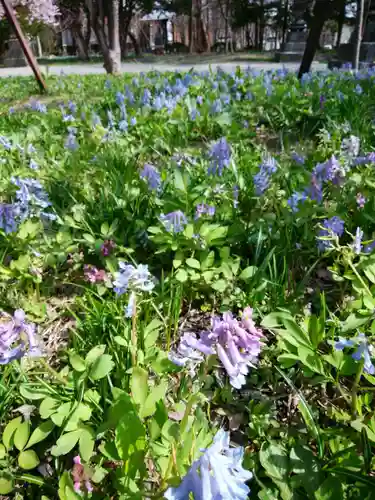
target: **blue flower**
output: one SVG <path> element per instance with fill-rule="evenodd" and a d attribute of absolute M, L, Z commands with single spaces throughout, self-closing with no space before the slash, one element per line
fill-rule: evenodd
<path fill-rule="evenodd" d="M 230 448 L 230 438 L 229 433 L 221 429 L 217 433 L 211 446 L 205 450 L 204 454 L 196 461 L 192 465 L 189 471 L 178 487 L 170 488 L 164 493 L 164 497 L 168 500 L 187 500 L 192 493 L 194 500 L 247 500 L 250 490 L 246 484 L 252 477 L 252 473 L 244 469 L 242 465 L 244 450 L 242 447 L 234 448 Z"/>
<path fill-rule="evenodd" d="M 305 163 L 306 158 L 302 155 L 301 155 L 296 152 L 292 152 L 291 157 L 296 163 L 300 165 L 304 165 Z"/>
<path fill-rule="evenodd" d="M 334 155 L 325 162 L 317 164 L 313 171 L 312 176 L 320 182 L 335 181 L 340 173 L 341 169 L 341 165 Z"/>
<path fill-rule="evenodd" d="M 17 205 L 13 204 L 0 204 L 0 228 L 3 229 L 6 234 L 12 233 L 16 231 L 18 226 L 17 219 L 19 215 L 19 209 Z"/>
<path fill-rule="evenodd" d="M 216 99 L 213 103 L 210 108 L 210 114 L 213 115 L 217 114 L 222 112 L 222 104 L 220 99 Z"/>
<path fill-rule="evenodd" d="M 255 188 L 256 195 L 260 196 L 268 189 L 271 175 L 277 170 L 277 162 L 273 157 L 269 155 L 265 155 L 262 160 L 261 164 L 259 166 L 259 172 L 253 176 L 253 180 Z"/>
<path fill-rule="evenodd" d="M 363 232 L 358 226 L 356 230 L 356 235 L 353 243 L 353 247 L 355 254 L 359 255 L 360 254 L 362 249 L 362 244 Z"/>
<path fill-rule="evenodd" d="M 190 119 L 191 121 L 195 121 L 197 117 L 201 116 L 200 115 L 200 113 L 196 108 L 192 108 L 190 112 Z"/>
<path fill-rule="evenodd" d="M 198 105 L 202 105 L 203 103 L 203 96 L 199 95 L 198 97 L 197 95 L 196 101 Z"/>
<path fill-rule="evenodd" d="M 217 175 L 221 176 L 224 169 L 229 167 L 231 158 L 231 149 L 225 137 L 223 137 L 213 144 L 209 152 L 210 163 L 210 167 L 208 169 L 208 174 Z"/>
<path fill-rule="evenodd" d="M 120 92 L 117 92 L 116 95 L 116 104 L 120 106 L 121 105 L 125 102 L 125 95 Z"/>
<path fill-rule="evenodd" d="M 187 223 L 187 219 L 185 215 L 182 211 L 178 210 L 177 211 L 171 212 L 165 215 L 161 213 L 160 220 L 164 225 L 165 229 L 169 232 L 178 233 L 183 231 L 185 226 Z"/>
<path fill-rule="evenodd" d="M 131 117 L 130 121 L 130 125 L 133 126 L 135 126 L 137 124 L 137 120 L 136 117 Z"/>
<path fill-rule="evenodd" d="M 306 193 L 300 192 L 294 192 L 287 202 L 293 213 L 297 213 L 299 210 L 299 204 L 305 202 L 307 198 Z"/>
<path fill-rule="evenodd" d="M 143 106 L 147 106 L 151 103 L 150 102 L 152 96 L 151 91 L 147 88 L 145 88 L 141 99 L 141 103 Z"/>
<path fill-rule="evenodd" d="M 144 178 L 148 183 L 149 188 L 153 190 L 159 190 L 161 186 L 161 177 L 159 172 L 153 165 L 149 164 L 145 164 L 142 170 L 141 171 L 140 176 L 143 180 Z"/>
<path fill-rule="evenodd" d="M 370 350 L 366 336 L 362 332 L 358 336 L 351 339 L 347 339 L 341 338 L 334 344 L 335 349 L 341 351 L 346 347 L 351 348 L 357 346 L 356 351 L 352 354 L 352 358 L 357 361 L 364 360 L 364 371 L 369 374 L 374 375 L 375 373 L 375 368 L 372 362 Z"/>
<path fill-rule="evenodd" d="M 150 273 L 147 265 L 140 264 L 136 267 L 131 264 L 128 264 L 121 261 L 119 264 L 119 271 L 115 275 L 115 279 L 113 283 L 115 293 L 121 295 L 130 289 L 132 291 L 138 291 L 149 292 L 155 287 L 154 279 Z"/>
<path fill-rule="evenodd" d="M 357 84 L 354 90 L 355 90 L 356 94 L 360 95 L 364 92 L 363 91 L 362 87 L 358 84 Z"/>
<path fill-rule="evenodd" d="M 79 145 L 77 142 L 74 132 L 70 131 L 65 142 L 64 146 L 72 151 L 76 151 L 79 147 Z"/>
<path fill-rule="evenodd" d="M 333 248 L 331 241 L 327 240 L 320 240 L 319 238 L 324 237 L 328 237 L 332 238 L 336 236 L 341 237 L 344 231 L 344 222 L 341 218 L 337 216 L 333 216 L 332 218 L 324 220 L 323 225 L 324 229 L 319 230 L 318 240 L 318 247 L 320 251 L 325 251 L 325 250 Z"/>
<path fill-rule="evenodd" d="M 120 131 L 125 132 L 126 132 L 128 128 L 128 124 L 126 120 L 124 119 L 125 120 L 121 120 L 118 125 Z"/>
<path fill-rule="evenodd" d="M 211 217 L 213 217 L 215 213 L 216 209 L 215 206 L 209 205 L 202 203 L 204 204 L 198 204 L 196 207 L 196 212 L 195 217 L 196 221 L 198 219 L 203 215 L 207 215 Z"/>

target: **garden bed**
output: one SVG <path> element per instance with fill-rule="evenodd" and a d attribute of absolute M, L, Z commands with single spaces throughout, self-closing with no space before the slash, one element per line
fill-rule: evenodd
<path fill-rule="evenodd" d="M 49 96 L 38 96 L 32 78 L 0 80 L 0 160 L 2 168 L 0 218 L 0 300 L 3 313 L 0 334 L 0 494 L 28 498 L 128 498 L 219 499 L 343 499 L 374 498 L 375 442 L 373 339 L 375 330 L 375 232 L 374 73 L 327 72 L 307 75 L 300 81 L 284 70 L 268 73 L 238 70 L 234 73 L 152 73 L 132 78 L 100 75 L 48 77 Z"/>

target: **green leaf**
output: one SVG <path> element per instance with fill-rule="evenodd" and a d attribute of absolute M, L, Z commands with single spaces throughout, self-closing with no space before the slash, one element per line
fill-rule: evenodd
<path fill-rule="evenodd" d="M 255 275 L 258 270 L 259 269 L 255 266 L 249 266 L 243 270 L 239 276 L 239 278 L 245 281 L 251 278 Z"/>
<path fill-rule="evenodd" d="M 315 500 L 333 500 L 331 499 L 339 500 L 343 500 L 344 496 L 343 495 L 342 481 L 335 477 L 329 476 L 319 487 L 315 493 Z"/>
<path fill-rule="evenodd" d="M 28 421 L 24 421 L 18 426 L 14 435 L 14 444 L 17 449 L 21 451 L 25 447 L 30 435 L 30 422 Z"/>
<path fill-rule="evenodd" d="M 8 450 L 12 448 L 13 446 L 13 439 L 12 439 L 16 430 L 21 423 L 22 421 L 22 417 L 17 417 L 9 422 L 6 426 L 3 432 L 2 439 L 4 445 L 7 449 Z"/>
<path fill-rule="evenodd" d="M 228 283 L 227 281 L 223 279 L 219 279 L 212 283 L 211 286 L 213 289 L 219 292 L 223 292 L 226 290 Z"/>
<path fill-rule="evenodd" d="M 92 244 L 95 244 L 95 240 L 94 236 L 89 233 L 83 233 L 83 235 L 82 235 L 85 240 Z"/>
<path fill-rule="evenodd" d="M 69 361 L 74 370 L 78 372 L 84 372 L 86 369 L 86 365 L 84 360 L 78 354 L 74 352 L 70 352 L 69 355 Z"/>
<path fill-rule="evenodd" d="M 187 272 L 183 269 L 179 269 L 175 275 L 176 280 L 182 283 L 186 282 L 188 280 L 188 276 Z"/>
<path fill-rule="evenodd" d="M 150 416 L 154 414 L 156 410 L 156 405 L 160 400 L 164 400 L 165 396 L 168 386 L 168 381 L 162 381 L 160 384 L 150 389 L 150 394 L 148 395 L 142 408 L 141 407 L 140 416 L 141 418 L 145 418 Z"/>
<path fill-rule="evenodd" d="M 82 498 L 81 494 L 75 493 L 72 477 L 70 472 L 66 471 L 61 475 L 59 482 L 59 486 L 58 493 L 59 500 L 78 500 Z"/>
<path fill-rule="evenodd" d="M 367 323 L 372 317 L 372 315 L 367 316 L 363 316 L 352 314 L 350 314 L 346 320 L 342 323 L 341 327 L 341 331 L 342 333 L 346 333 L 352 331 L 361 326 Z"/>
<path fill-rule="evenodd" d="M 137 366 L 132 369 L 131 379 L 130 382 L 131 394 L 134 401 L 137 404 L 142 408 L 146 400 L 148 392 L 148 375 L 147 371 L 140 367 Z"/>
<path fill-rule="evenodd" d="M 221 114 L 216 118 L 216 122 L 222 127 L 227 127 L 231 125 L 232 121 L 230 114 L 227 112 L 225 112 Z"/>
<path fill-rule="evenodd" d="M 13 479 L 2 476 L 0 476 L 0 495 L 6 495 L 12 492 L 14 487 Z"/>
<path fill-rule="evenodd" d="M 55 426 L 53 422 L 50 420 L 47 421 L 42 423 L 33 431 L 25 449 L 29 448 L 38 443 L 42 441 L 51 433 Z"/>
<path fill-rule="evenodd" d="M 6 457 L 7 452 L 5 446 L 2 444 L 0 444 L 0 460 L 4 459 L 5 455 Z"/>
<path fill-rule="evenodd" d="M 278 480 L 282 480 L 286 482 L 289 474 L 290 468 L 288 453 L 286 449 L 281 445 L 274 443 L 270 442 L 270 443 L 265 442 L 262 446 L 259 455 L 260 462 L 266 471 L 267 475 Z"/>
<path fill-rule="evenodd" d="M 174 185 L 177 190 L 181 191 L 186 192 L 188 183 L 188 179 L 186 175 L 183 175 L 180 169 L 176 169 L 174 173 Z"/>
<path fill-rule="evenodd" d="M 186 261 L 187 265 L 192 268 L 200 270 L 200 265 L 199 261 L 193 258 L 187 258 Z"/>
<path fill-rule="evenodd" d="M 106 346 L 104 345 L 100 345 L 96 346 L 90 350 L 85 359 L 86 363 L 89 365 L 93 363 L 99 357 L 105 352 L 106 348 Z"/>
<path fill-rule="evenodd" d="M 79 447 L 80 455 L 85 462 L 89 462 L 93 454 L 94 447 L 95 441 L 95 435 L 93 430 L 85 426 L 82 430 L 79 440 Z"/>
<path fill-rule="evenodd" d="M 107 354 L 103 354 L 93 362 L 90 371 L 90 378 L 93 380 L 99 380 L 105 377 L 110 373 L 114 366 L 114 363 L 111 355 Z"/>
<path fill-rule="evenodd" d="M 46 419 L 48 418 L 58 410 L 61 404 L 60 402 L 53 398 L 49 397 L 46 397 L 41 403 L 39 408 L 39 412 L 42 419 Z"/>
<path fill-rule="evenodd" d="M 56 445 L 52 447 L 51 452 L 52 456 L 59 456 L 68 454 L 76 445 L 81 435 L 82 431 L 83 430 L 80 429 L 67 433 L 63 435 L 57 440 Z"/>
<path fill-rule="evenodd" d="M 40 392 L 36 389 L 31 388 L 28 386 L 24 384 L 23 383 L 20 387 L 20 393 L 25 399 L 32 400 L 40 400 L 46 397 L 46 393 Z"/>
<path fill-rule="evenodd" d="M 176 270 L 182 263 L 182 260 L 178 259 L 174 259 L 173 262 L 173 266 Z"/>
<path fill-rule="evenodd" d="M 36 454 L 34 450 L 26 450 L 28 451 L 23 451 L 19 454 L 18 459 L 18 463 L 21 468 L 25 470 L 29 470 L 33 469 L 39 465 L 40 461 L 37 454 Z"/>
<path fill-rule="evenodd" d="M 306 446 L 297 445 L 290 451 L 290 463 L 292 472 L 297 475 L 293 477 L 293 486 L 303 486 L 310 495 L 311 497 L 319 486 L 323 478 L 318 461 L 311 450 Z"/>
<path fill-rule="evenodd" d="M 127 472 L 127 476 L 133 479 L 140 473 L 141 475 L 145 473 L 144 455 L 146 446 L 146 437 L 145 430 L 138 416 L 134 411 L 131 411 L 122 417 L 116 428 L 115 435 L 115 443 L 120 457 L 125 463 Z"/>

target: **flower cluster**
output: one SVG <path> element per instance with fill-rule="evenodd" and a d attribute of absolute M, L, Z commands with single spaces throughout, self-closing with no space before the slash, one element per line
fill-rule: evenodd
<path fill-rule="evenodd" d="M 33 216 L 40 216 L 43 218 L 51 220 L 55 220 L 56 216 L 44 210 L 51 206 L 51 204 L 47 193 L 39 181 L 29 178 L 21 179 L 23 178 L 13 177 L 11 182 L 19 188 L 16 192 L 17 206 L 19 211 L 19 215 L 21 219 Z"/>
<path fill-rule="evenodd" d="M 323 252 L 328 249 L 333 248 L 331 241 L 327 239 L 319 239 L 322 238 L 333 238 L 336 236 L 341 237 L 344 231 L 344 222 L 341 218 L 337 216 L 333 216 L 332 218 L 324 220 L 323 225 L 324 229 L 320 229 L 318 236 L 318 249 Z"/>
<path fill-rule="evenodd" d="M 0 312 L 0 365 L 8 364 L 14 360 L 20 359 L 24 356 L 35 357 L 41 357 L 41 352 L 38 346 L 38 340 L 35 331 L 35 325 L 31 323 L 27 323 L 24 311 L 19 309 L 15 311 L 13 317 L 4 312 Z"/>
<path fill-rule="evenodd" d="M 207 215 L 211 217 L 213 217 L 215 214 L 216 209 L 215 206 L 210 205 L 203 203 L 202 204 L 198 204 L 196 207 L 196 211 L 195 218 L 196 220 L 200 218 L 203 215 Z"/>
<path fill-rule="evenodd" d="M 153 165 L 149 164 L 145 164 L 143 168 L 140 173 L 140 177 L 145 180 L 146 180 L 150 189 L 156 191 L 160 190 L 162 184 L 161 177 L 159 172 Z"/>
<path fill-rule="evenodd" d="M 357 347 L 356 351 L 352 354 L 352 358 L 357 361 L 363 360 L 364 364 L 364 371 L 369 374 L 374 375 L 375 373 L 375 367 L 372 362 L 371 358 L 371 354 L 372 346 L 369 346 L 365 335 L 361 333 L 358 336 L 351 339 L 340 338 L 339 341 L 335 342 L 335 349 L 339 351 L 343 351 L 345 347 L 350 348 L 355 346 Z"/>
<path fill-rule="evenodd" d="M 217 173 L 220 177 L 222 175 L 224 168 L 228 168 L 230 164 L 231 156 L 231 149 L 225 137 L 223 137 L 217 142 L 213 144 L 209 152 L 210 166 L 208 170 L 208 174 L 216 175 Z"/>
<path fill-rule="evenodd" d="M 269 155 L 265 155 L 262 160 L 261 164 L 259 166 L 259 172 L 253 176 L 253 180 L 255 188 L 255 191 L 258 196 L 262 195 L 268 188 L 269 186 L 271 175 L 277 171 L 277 162 L 273 157 Z"/>
<path fill-rule="evenodd" d="M 94 490 L 90 480 L 90 476 L 88 473 L 87 467 L 83 465 L 81 461 L 81 457 L 78 455 L 73 458 L 74 465 L 71 473 L 72 475 L 74 485 L 74 489 L 77 493 L 81 493 L 84 491 L 90 493 Z"/>
<path fill-rule="evenodd" d="M 160 220 L 163 224 L 166 230 L 173 233 L 179 233 L 183 231 L 187 223 L 187 219 L 185 215 L 182 211 L 178 210 L 177 211 L 171 212 L 165 215 L 163 214 L 160 215 Z"/>
<path fill-rule="evenodd" d="M 164 497 L 168 500 L 185 500 L 189 498 L 192 493 L 194 500 L 209 500 L 218 499 L 245 500 L 249 497 L 250 489 L 246 484 L 252 477 L 252 473 L 242 467 L 244 452 L 243 447 L 234 448 L 230 448 L 230 438 L 229 433 L 221 429 L 217 433 L 211 446 L 205 450 L 203 455 L 196 461 L 192 465 L 190 469 L 178 487 L 170 488 L 164 493 Z"/>
<path fill-rule="evenodd" d="M 84 274 L 85 280 L 91 283 L 96 283 L 106 281 L 107 277 L 106 271 L 97 269 L 96 267 L 90 264 L 88 264 L 84 266 Z"/>
<path fill-rule="evenodd" d="M 119 296 L 130 290 L 148 292 L 152 291 L 155 285 L 154 280 L 148 269 L 148 266 L 140 264 L 136 267 L 134 265 L 122 262 L 119 262 L 119 270 L 116 274 L 113 282 L 114 290 Z"/>
<path fill-rule="evenodd" d="M 261 342 L 262 332 L 256 328 L 255 324 L 252 318 L 252 309 L 248 306 L 243 312 L 240 322 L 234 317 L 230 311 L 223 314 L 223 318 L 214 317 L 212 321 L 211 330 L 207 332 L 201 332 L 198 339 L 194 333 L 188 333 L 183 336 L 181 343 L 176 352 L 170 353 L 169 357 L 171 361 L 180 366 L 186 364 L 189 351 L 188 347 L 208 356 L 216 353 L 229 376 L 231 385 L 239 390 L 245 383 L 245 375 L 247 375 L 250 366 L 254 366 L 260 353 L 262 344 Z M 193 361 L 197 359 L 194 353 Z"/>

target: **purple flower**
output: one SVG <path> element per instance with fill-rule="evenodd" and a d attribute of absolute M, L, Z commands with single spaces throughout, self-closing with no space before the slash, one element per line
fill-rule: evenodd
<path fill-rule="evenodd" d="M 195 121 L 197 117 L 201 116 L 200 115 L 200 113 L 196 108 L 192 108 L 189 114 L 190 114 L 190 119 L 191 121 Z"/>
<path fill-rule="evenodd" d="M 225 137 L 223 137 L 213 144 L 209 152 L 210 163 L 210 167 L 208 169 L 208 174 L 217 175 L 221 176 L 224 169 L 229 167 L 231 158 L 231 149 Z"/>
<path fill-rule="evenodd" d="M 161 177 L 159 172 L 153 165 L 149 164 L 145 164 L 143 168 L 140 173 L 140 177 L 148 182 L 148 185 L 151 190 L 155 190 L 156 191 L 160 190 L 162 182 Z"/>
<path fill-rule="evenodd" d="M 296 152 L 292 152 L 291 155 L 292 160 L 296 162 L 296 163 L 300 165 L 304 165 L 306 160 L 306 158 L 302 155 L 301 155 Z"/>
<path fill-rule="evenodd" d="M 16 231 L 18 226 L 19 207 L 15 204 L 0 204 L 0 228 L 7 234 L 12 233 Z"/>
<path fill-rule="evenodd" d="M 365 156 L 355 158 L 353 162 L 355 166 L 356 165 L 367 164 L 371 163 L 375 163 L 375 152 L 371 152 Z"/>
<path fill-rule="evenodd" d="M 307 197 L 308 197 L 312 200 L 321 203 L 323 198 L 323 191 L 322 182 L 314 175 L 312 175 L 310 185 L 305 189 L 305 193 Z"/>
<path fill-rule="evenodd" d="M 130 125 L 133 126 L 135 126 L 137 124 L 137 120 L 136 117 L 131 117 L 130 121 Z"/>
<path fill-rule="evenodd" d="M 220 99 L 216 99 L 213 103 L 210 108 L 210 114 L 213 115 L 217 114 L 222 112 L 222 104 Z"/>
<path fill-rule="evenodd" d="M 208 205 L 203 203 L 204 204 L 198 204 L 196 207 L 196 212 L 195 217 L 196 221 L 198 219 L 203 215 L 207 215 L 211 217 L 213 217 L 215 213 L 216 209 L 215 206 Z"/>
<path fill-rule="evenodd" d="M 261 164 L 259 166 L 259 172 L 253 176 L 253 180 L 255 187 L 255 191 L 258 196 L 260 196 L 268 189 L 271 175 L 277 171 L 277 163 L 275 159 L 271 156 L 267 154 L 263 156 Z"/>
<path fill-rule="evenodd" d="M 252 473 L 242 467 L 244 451 L 242 447 L 234 448 L 230 448 L 230 438 L 229 433 L 221 429 L 217 433 L 211 446 L 205 450 L 203 455 L 193 463 L 190 469 L 178 487 L 171 487 L 164 493 L 164 497 L 168 500 L 186 500 L 192 495 L 195 500 L 212 500 L 216 499 L 241 500 L 245 500 L 249 497 L 250 489 L 246 484 L 252 477 Z"/>
<path fill-rule="evenodd" d="M 116 93 L 116 98 L 115 100 L 117 105 L 120 106 L 125 103 L 125 95 L 123 93 L 119 92 Z"/>
<path fill-rule="evenodd" d="M 69 133 L 64 146 L 72 151 L 76 151 L 79 147 L 78 143 L 77 142 L 75 134 L 73 131 L 69 131 Z"/>
<path fill-rule="evenodd" d="M 119 295 L 121 295 L 129 289 L 139 292 L 150 292 L 154 287 L 154 280 L 148 269 L 148 266 L 140 264 L 136 267 L 131 264 L 128 264 L 123 262 L 119 262 L 119 271 L 115 275 L 115 280 L 113 281 L 114 291 Z"/>
<path fill-rule="evenodd" d="M 355 254 L 359 255 L 360 254 L 362 249 L 362 245 L 363 231 L 358 227 L 357 226 L 355 238 L 353 244 L 353 249 L 355 253 Z"/>
<path fill-rule="evenodd" d="M 169 232 L 178 233 L 183 231 L 185 226 L 187 223 L 187 219 L 185 215 L 182 211 L 178 210 L 177 211 L 171 212 L 165 215 L 161 213 L 160 220 L 164 225 L 165 229 Z"/>
<path fill-rule="evenodd" d="M 147 88 L 145 88 L 141 100 L 141 101 L 142 106 L 147 106 L 151 103 L 150 102 L 152 96 L 151 91 Z"/>
<path fill-rule="evenodd" d="M 321 229 L 318 236 L 318 247 L 320 251 L 325 251 L 325 250 L 333 248 L 331 241 L 327 240 L 320 240 L 319 238 L 324 237 L 328 237 L 332 238 L 336 236 L 341 237 L 344 231 L 344 222 L 341 218 L 337 216 L 333 216 L 333 217 L 324 221 L 323 224 L 324 229 Z"/>
<path fill-rule="evenodd" d="M 366 336 L 362 332 L 358 336 L 351 339 L 347 339 L 341 338 L 334 344 L 335 349 L 341 351 L 346 347 L 351 348 L 357 346 L 356 351 L 352 354 L 352 358 L 357 361 L 364 360 L 364 371 L 369 374 L 374 375 L 375 373 L 375 368 L 372 362 L 370 350 Z"/>
<path fill-rule="evenodd" d="M 98 270 L 95 266 L 88 264 L 84 266 L 84 274 L 85 280 L 91 283 L 96 283 L 105 281 L 107 279 L 107 275 L 105 271 L 103 270 Z"/>
<path fill-rule="evenodd" d="M 356 196 L 356 201 L 359 209 L 360 208 L 364 208 L 364 206 L 366 202 L 366 200 L 365 196 L 360 193 L 359 192 Z"/>
<path fill-rule="evenodd" d="M 211 330 L 208 332 L 201 332 L 199 338 L 192 336 L 185 338 L 184 341 L 188 346 L 198 351 L 207 356 L 216 353 L 228 375 L 232 386 L 238 389 L 242 387 L 246 382 L 245 377 L 249 370 L 249 366 L 253 366 L 257 359 L 261 349 L 261 344 L 260 339 L 263 335 L 256 327 L 252 317 L 252 309 L 248 307 L 244 311 L 240 322 L 233 317 L 232 313 L 228 312 L 223 314 L 223 318 L 214 317 L 212 321 Z"/>
<path fill-rule="evenodd" d="M 125 132 L 126 132 L 128 128 L 128 124 L 126 120 L 124 119 L 125 120 L 121 120 L 118 125 L 120 131 Z"/>
<path fill-rule="evenodd" d="M 39 169 L 39 165 L 32 159 L 30 159 L 29 166 L 32 170 L 37 170 Z"/>
<path fill-rule="evenodd" d="M 368 254 L 372 253 L 372 252 L 375 248 L 375 240 L 365 246 L 363 250 L 363 253 Z"/>
<path fill-rule="evenodd" d="M 31 323 L 27 323 L 24 311 L 19 309 L 15 311 L 13 317 L 4 312 L 0 313 L 2 320 L 0 323 L 0 365 L 8 364 L 14 360 L 22 358 L 24 356 L 37 357 L 42 355 L 38 345 L 38 340 L 35 333 L 35 325 Z"/>
<path fill-rule="evenodd" d="M 334 155 L 330 159 L 323 163 L 317 164 L 313 171 L 312 176 L 316 178 L 317 180 L 321 182 L 334 181 L 337 177 L 341 171 L 341 167 L 339 162 Z"/>
<path fill-rule="evenodd" d="M 116 246 L 115 242 L 112 240 L 105 240 L 101 246 L 101 251 L 103 256 L 106 257 L 110 255 Z"/>

